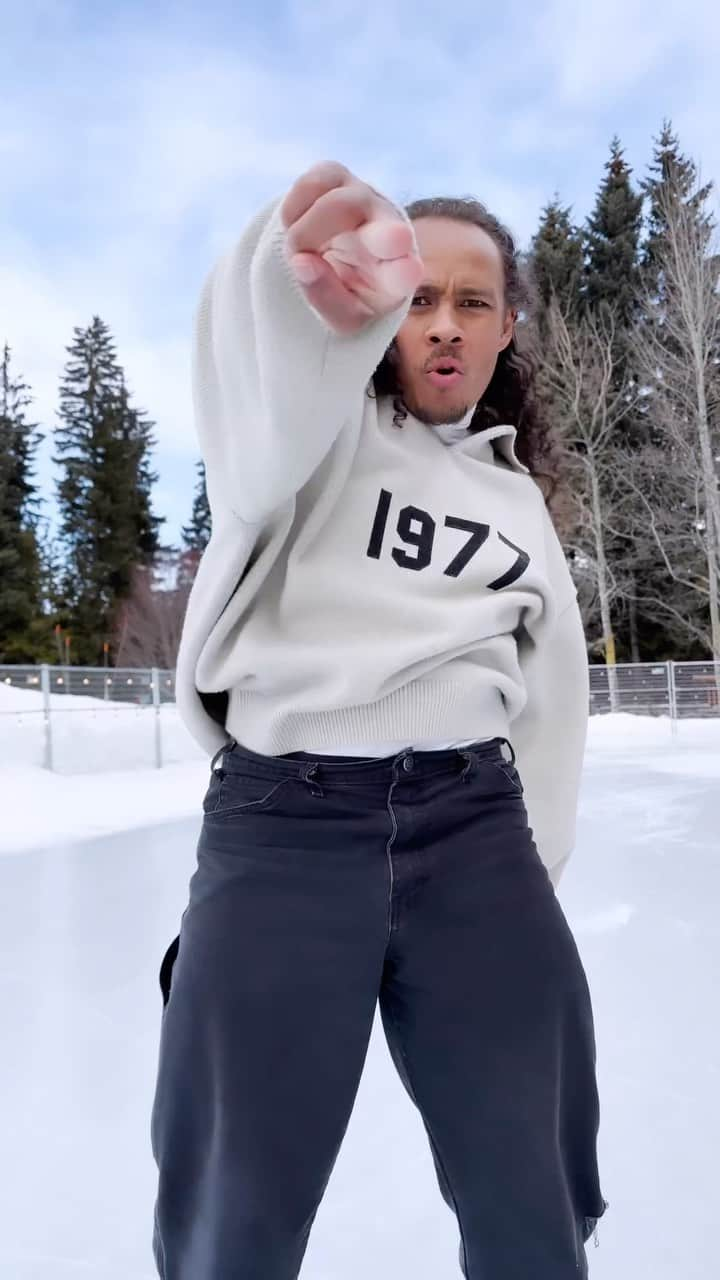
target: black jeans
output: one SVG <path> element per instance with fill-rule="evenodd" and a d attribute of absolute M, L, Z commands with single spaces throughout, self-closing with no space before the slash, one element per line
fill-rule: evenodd
<path fill-rule="evenodd" d="M 374 761 L 305 756 L 264 757 L 233 743 L 214 760 L 189 902 L 160 971 L 163 1002 L 159 1070 L 150 1130 L 159 1177 L 154 1236 L 155 1257 L 162 1280 L 293 1280 L 298 1276 L 314 1218 L 332 1170 L 356 1096 L 378 999 L 391 1056 L 427 1130 L 442 1195 L 458 1216 L 461 1264 L 469 1280 L 575 1280 L 588 1274 L 584 1245 L 608 1205 L 601 1193 L 595 1152 L 599 1121 L 593 1017 L 586 976 L 571 932 L 533 841 L 512 749 L 499 738 L 464 750 L 411 753 Z"/>

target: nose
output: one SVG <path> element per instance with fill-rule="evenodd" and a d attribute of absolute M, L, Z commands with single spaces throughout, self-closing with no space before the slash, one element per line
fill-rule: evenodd
<path fill-rule="evenodd" d="M 427 329 L 427 336 L 430 342 L 434 344 L 461 343 L 463 335 L 452 308 L 448 306 L 437 308 Z"/>

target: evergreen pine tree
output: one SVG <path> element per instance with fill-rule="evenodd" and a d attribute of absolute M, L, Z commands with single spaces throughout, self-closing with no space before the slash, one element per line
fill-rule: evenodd
<path fill-rule="evenodd" d="M 151 469 L 151 452 L 155 443 L 153 432 L 154 423 L 149 420 L 145 411 L 131 406 L 129 393 L 122 375 L 120 388 L 116 398 L 112 398 L 108 416 L 110 428 L 106 458 L 111 477 L 116 477 L 108 487 L 114 498 L 113 526 L 115 539 L 125 539 L 126 555 L 118 558 L 116 572 L 124 573 L 123 586 L 118 588 L 118 594 L 123 595 L 129 583 L 131 567 L 136 564 L 149 564 L 161 549 L 159 531 L 165 520 L 152 514 L 152 488 L 159 476 Z M 124 505 L 117 502 L 119 494 L 129 499 Z"/>
<path fill-rule="evenodd" d="M 532 241 L 526 263 L 534 288 L 535 298 L 534 335 L 541 358 L 536 385 L 536 397 L 543 416 L 556 428 L 562 428 L 562 409 L 550 377 L 547 357 L 552 347 L 550 307 L 556 304 L 570 324 L 577 318 L 580 305 L 584 256 L 582 231 L 572 223 L 570 208 L 562 205 L 557 193 L 542 211 L 539 227 Z M 569 536 L 572 522 L 566 514 L 563 532 Z"/>
<path fill-rule="evenodd" d="M 613 368 L 608 394 L 610 398 L 625 386 L 631 394 L 637 384 L 632 363 L 632 335 L 638 312 L 639 258 L 643 198 L 632 182 L 632 172 L 625 159 L 620 140 L 616 135 L 612 140 L 604 177 L 599 187 L 594 207 L 585 227 L 585 263 L 582 310 L 604 327 L 611 322 L 614 335 L 610 354 Z M 632 603 L 635 591 L 635 567 L 628 555 L 631 539 L 618 530 L 618 507 L 617 478 L 621 470 L 621 449 L 637 450 L 643 446 L 645 431 L 642 414 L 629 408 L 627 415 L 617 422 L 599 479 L 602 486 L 601 503 L 606 523 L 605 547 L 611 580 L 615 579 L 620 589 L 613 606 L 613 623 L 606 653 L 606 660 L 612 665 L 616 658 L 636 660 L 640 657 L 636 612 Z M 588 620 L 591 626 L 600 624 L 596 618 Z"/>
<path fill-rule="evenodd" d="M 586 237 L 586 263 L 584 289 L 585 306 L 596 309 L 604 302 L 612 308 L 620 332 L 629 330 L 636 315 L 639 265 L 639 243 L 641 231 L 643 196 L 634 190 L 631 181 L 631 170 L 625 160 L 620 141 L 616 136 L 612 141 L 610 158 L 606 164 L 606 175 L 599 189 L 594 209 L 587 222 Z"/>
<path fill-rule="evenodd" d="M 197 464 L 198 477 L 190 521 L 182 530 L 182 537 L 187 550 L 203 552 L 210 538 L 211 530 L 211 516 L 206 487 L 205 463 L 201 459 Z"/>
<path fill-rule="evenodd" d="M 33 662 L 36 656 L 41 622 L 41 574 L 37 540 L 37 526 L 40 502 L 33 472 L 36 451 L 42 439 L 36 424 L 27 421 L 26 411 L 32 400 L 28 386 L 20 380 L 12 378 L 10 370 L 11 350 L 6 343 L 0 365 L 0 662 Z"/>
<path fill-rule="evenodd" d="M 538 311 L 538 329 L 541 345 L 544 345 L 547 311 L 552 300 L 556 299 L 564 315 L 571 316 L 578 312 L 583 271 L 583 238 L 581 230 L 572 224 L 570 207 L 563 207 L 557 194 L 543 209 L 539 227 L 531 243 L 530 264 L 537 295 Z"/>
<path fill-rule="evenodd" d="M 159 548 L 158 526 L 163 522 L 151 513 L 151 489 L 156 477 L 149 467 L 153 425 L 141 410 L 133 409 L 108 327 L 97 315 L 85 331 L 76 327 L 61 385 L 59 417 L 62 425 L 56 429 L 57 463 L 64 469 L 58 487 L 64 561 L 61 590 L 63 622 L 71 633 L 73 661 L 91 665 L 102 661 L 103 643 L 113 636 L 117 609 L 129 593 L 134 565 L 149 563 Z"/>
<path fill-rule="evenodd" d="M 642 266 L 645 282 L 652 288 L 662 287 L 658 277 L 666 230 L 666 217 L 663 211 L 663 193 L 670 194 L 672 199 L 678 199 L 692 207 L 709 240 L 712 229 L 712 217 L 704 207 L 713 187 L 713 182 L 697 187 L 697 170 L 693 160 L 680 153 L 678 137 L 673 133 L 671 121 L 665 120 L 659 137 L 654 140 L 654 151 L 647 178 L 640 184 L 648 205 L 646 217 L 647 231 L 642 254 Z"/>

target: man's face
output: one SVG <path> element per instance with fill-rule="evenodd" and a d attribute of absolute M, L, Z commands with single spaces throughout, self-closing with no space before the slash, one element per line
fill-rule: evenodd
<path fill-rule="evenodd" d="M 472 224 L 441 217 L 426 217 L 413 222 L 419 251 L 426 273 L 416 289 L 410 311 L 398 334 L 390 354 L 407 409 L 426 425 L 459 422 L 471 406 L 481 399 L 491 380 L 499 354 L 512 340 L 514 317 L 504 301 L 504 274 L 500 250 L 488 233 Z M 459 364 L 462 376 L 447 377 L 429 372 L 438 364 L 443 365 L 444 357 Z"/>

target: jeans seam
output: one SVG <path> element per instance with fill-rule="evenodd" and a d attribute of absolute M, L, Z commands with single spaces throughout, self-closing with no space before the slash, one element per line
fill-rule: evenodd
<path fill-rule="evenodd" d="M 392 805 L 392 795 L 398 779 L 394 778 L 390 786 L 387 799 L 387 809 L 391 819 L 391 833 L 386 844 L 386 855 L 389 871 L 388 917 L 387 940 L 389 942 L 392 934 L 394 873 L 392 858 L 392 846 L 397 836 L 398 826 L 396 815 Z"/>

